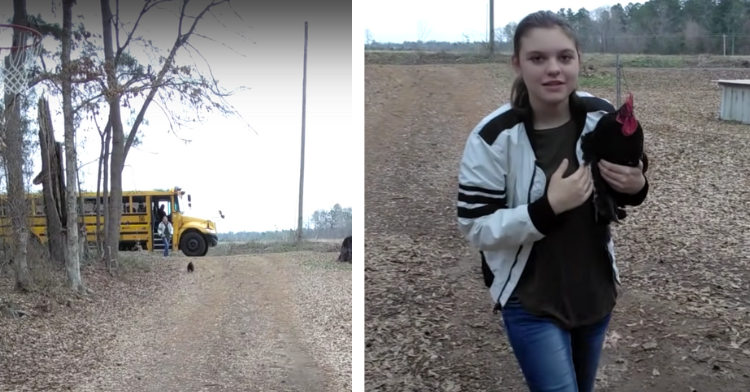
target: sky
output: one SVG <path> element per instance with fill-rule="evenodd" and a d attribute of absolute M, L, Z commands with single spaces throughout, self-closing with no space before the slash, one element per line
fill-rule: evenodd
<path fill-rule="evenodd" d="M 470 41 L 487 41 L 489 0 L 464 0 L 459 2 L 448 0 L 381 0 L 375 1 L 369 0 L 363 3 L 363 22 L 365 29 L 369 29 L 373 39 L 379 42 L 392 42 L 417 41 L 420 30 L 428 33 L 424 40 L 456 42 L 465 41 L 467 36 Z M 503 1 L 497 0 L 494 4 L 494 23 L 496 29 L 501 28 L 510 22 L 517 22 L 530 13 L 540 10 L 557 11 L 561 8 L 571 8 L 574 12 L 583 7 L 591 11 L 602 6 L 616 5 L 618 1 L 592 0 L 567 0 L 563 2 L 548 0 L 528 1 Z M 625 5 L 631 1 L 623 1 L 621 4 Z M 632 1 L 634 3 L 643 3 L 640 1 Z"/>
<path fill-rule="evenodd" d="M 310 216 L 316 209 L 328 209 L 337 203 L 350 208 L 355 201 L 351 187 L 342 186 L 342 178 L 362 178 L 350 162 L 362 152 L 347 147 L 354 142 L 351 110 L 351 3 L 343 0 L 300 2 L 278 0 L 273 2 L 234 2 L 233 9 L 241 19 L 225 6 L 216 8 L 213 15 L 199 22 L 196 32 L 213 40 L 194 36 L 189 41 L 207 60 L 221 87 L 231 91 L 245 85 L 248 89 L 228 99 L 243 118 L 208 115 L 204 122 L 171 131 L 168 119 L 157 105 L 151 104 L 146 115 L 148 124 L 141 125 L 143 144 L 129 151 L 123 175 L 123 190 L 162 189 L 179 186 L 192 196 L 192 207 L 186 214 L 215 220 L 219 231 L 261 231 L 296 227 L 300 169 L 300 136 L 302 124 L 304 22 L 308 21 L 304 216 Z M 168 10 L 154 10 L 143 18 L 138 32 L 167 53 L 178 34 L 174 3 Z M 100 139 L 93 122 L 87 121 L 78 131 L 80 173 L 83 188 L 94 191 L 96 187 L 96 161 L 100 148 Z M 81 22 L 92 32 L 101 33 L 100 1 L 79 0 L 73 10 L 74 24 Z M 40 14 L 48 21 L 62 22 L 62 10 L 58 7 L 52 15 L 50 0 L 27 0 L 28 14 Z M 48 92 L 57 141 L 63 141 L 63 117 L 58 111 L 63 99 Z M 143 2 L 121 2 L 122 19 L 132 26 Z M 130 53 L 144 63 L 156 63 L 141 47 L 133 45 Z M 195 15 L 207 0 L 194 0 L 187 12 Z M 178 63 L 193 63 L 182 48 L 177 57 Z M 43 41 L 46 49 L 55 50 L 59 44 L 50 38 Z M 104 105 L 99 125 L 106 123 L 107 109 Z M 126 109 L 123 118 L 127 133 L 130 116 Z M 3 9 L 2 19 L 12 17 L 12 10 Z M 202 71 L 208 70 L 194 52 Z M 218 210 L 227 217 L 220 220 Z M 176 103 L 170 103 L 172 109 L 180 106 Z"/>

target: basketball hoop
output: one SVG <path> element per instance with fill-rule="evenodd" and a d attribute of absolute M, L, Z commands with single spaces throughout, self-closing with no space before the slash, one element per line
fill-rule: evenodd
<path fill-rule="evenodd" d="M 41 33 L 31 28 L 23 26 L 10 24 L 0 24 L 0 84 L 5 89 L 5 93 L 17 94 L 24 92 L 28 89 L 29 72 L 39 56 L 41 52 L 42 47 L 41 43 L 42 37 Z M 13 43 L 13 34 L 18 34 L 18 41 Z"/>

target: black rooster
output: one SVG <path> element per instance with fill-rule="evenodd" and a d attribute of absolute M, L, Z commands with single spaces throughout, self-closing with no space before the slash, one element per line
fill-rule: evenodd
<path fill-rule="evenodd" d="M 187 272 L 190 273 L 194 271 L 194 266 L 192 262 L 189 262 L 187 266 Z"/>
<path fill-rule="evenodd" d="M 598 166 L 599 160 L 605 160 L 614 164 L 636 167 L 643 158 L 644 142 L 643 130 L 633 114 L 633 97 L 631 92 L 621 107 L 615 112 L 604 115 L 599 121 L 595 129 L 583 137 L 581 145 L 584 163 L 590 164 L 594 186 L 594 199 L 597 221 L 603 225 L 608 225 L 612 222 L 618 223 L 627 216 L 626 211 L 616 204 L 613 190 L 602 176 Z"/>

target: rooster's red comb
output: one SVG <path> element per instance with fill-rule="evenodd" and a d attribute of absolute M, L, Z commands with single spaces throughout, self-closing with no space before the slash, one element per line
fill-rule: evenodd
<path fill-rule="evenodd" d="M 631 91 L 626 99 L 625 103 L 624 104 L 631 113 L 632 116 L 633 106 L 633 95 Z"/>
<path fill-rule="evenodd" d="M 634 117 L 633 110 L 633 94 L 630 92 L 625 101 L 622 105 L 617 111 L 617 121 L 622 124 L 627 118 Z"/>
<path fill-rule="evenodd" d="M 637 126 L 637 122 L 633 112 L 633 95 L 631 91 L 626 99 L 623 105 L 618 109 L 616 119 L 617 122 L 623 125 L 623 134 L 630 135 L 636 131 Z"/>

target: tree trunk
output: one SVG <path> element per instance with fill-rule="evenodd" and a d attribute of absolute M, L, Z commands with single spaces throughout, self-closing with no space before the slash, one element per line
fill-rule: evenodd
<path fill-rule="evenodd" d="M 16 277 L 16 289 L 23 291 L 30 289 L 31 280 L 27 260 L 27 247 L 29 231 L 27 227 L 28 204 L 24 184 L 23 162 L 24 164 L 23 144 L 24 136 L 21 121 L 21 100 L 25 98 L 20 94 L 6 93 L 4 94 L 5 111 L 4 115 L 5 119 L 6 148 L 4 152 L 6 165 L 6 175 L 9 213 L 11 224 L 13 244 L 12 248 L 12 260 Z M 13 0 L 14 11 L 13 24 L 27 26 L 26 0 Z M 13 45 L 21 45 L 19 32 L 14 31 L 12 38 Z M 25 55 L 23 52 L 9 53 L 9 56 Z M 6 69 L 11 57 L 5 57 Z"/>
<path fill-rule="evenodd" d="M 103 203 L 103 211 L 105 215 L 108 213 L 109 205 L 109 167 L 108 158 L 110 153 L 111 133 L 111 126 L 106 130 L 105 141 L 105 149 L 104 158 L 102 163 L 103 167 L 103 197 L 102 195 Z M 107 238 L 108 239 L 110 235 L 105 221 L 103 230 L 104 236 L 101 248 L 108 266 L 111 264 L 110 253 L 106 251 Z"/>
<path fill-rule="evenodd" d="M 63 0 L 63 22 L 62 51 L 61 55 L 63 108 L 64 122 L 64 137 L 66 165 L 66 192 L 65 196 L 67 213 L 66 232 L 67 239 L 66 248 L 66 268 L 70 288 L 81 293 L 86 293 L 86 289 L 83 284 L 80 273 L 80 259 L 79 230 L 77 200 L 77 159 L 75 147 L 75 132 L 73 120 L 72 91 L 72 83 L 70 71 L 71 63 L 70 59 L 72 35 L 72 6 L 76 0 Z"/>
<path fill-rule="evenodd" d="M 101 134 L 101 147 L 97 170 L 97 176 L 96 197 L 94 206 L 96 215 L 95 226 L 95 236 L 96 246 L 99 253 L 99 257 L 103 257 L 104 253 L 102 247 L 101 222 L 100 223 L 101 217 L 100 205 L 101 197 L 102 167 L 104 159 L 104 142 L 105 138 L 104 134 Z"/>
<path fill-rule="evenodd" d="M 82 193 L 80 177 L 77 169 L 76 172 L 77 194 L 77 198 L 78 216 L 78 224 L 79 242 L 78 246 L 80 251 L 80 255 L 79 260 L 84 262 L 92 259 L 92 256 L 89 250 L 87 232 L 84 219 L 85 211 L 84 199 L 80 196 Z"/>
<path fill-rule="evenodd" d="M 122 202 L 122 184 L 124 135 L 121 121 L 120 120 L 120 109 L 118 101 L 111 107 L 112 111 L 111 115 L 117 119 L 114 123 L 113 128 L 112 147 L 110 165 L 110 171 L 109 208 L 107 217 L 105 221 L 107 228 L 107 247 L 110 254 L 110 259 L 114 260 L 118 259 L 120 232 L 121 214 L 123 209 Z"/>
<path fill-rule="evenodd" d="M 47 228 L 48 245 L 51 258 L 55 263 L 65 263 L 64 233 L 61 218 L 61 213 L 58 203 L 61 201 L 55 198 L 55 190 L 59 188 L 58 182 L 62 180 L 57 166 L 58 160 L 52 127 L 51 115 L 48 102 L 45 98 L 40 98 L 38 105 L 38 115 L 40 147 L 42 158 L 42 171 L 41 175 Z"/>
<path fill-rule="evenodd" d="M 109 90 L 108 101 L 110 109 L 110 116 L 109 121 L 112 126 L 112 148 L 110 156 L 110 170 L 111 176 L 109 206 L 105 223 L 107 228 L 106 251 L 109 261 L 118 257 L 122 203 L 122 174 L 124 163 L 124 133 L 120 110 L 120 96 L 117 92 L 118 84 L 115 73 L 114 54 L 112 27 L 113 16 L 109 0 L 101 0 L 103 31 L 103 39 L 105 59 L 105 70 Z"/>
<path fill-rule="evenodd" d="M 101 151 L 98 164 L 97 183 L 95 207 L 96 215 L 96 244 L 99 255 L 105 262 L 109 269 L 110 265 L 104 250 L 105 237 L 103 233 L 101 221 L 102 215 L 102 179 L 104 183 L 104 198 L 106 198 L 107 188 L 107 178 L 108 174 L 107 167 L 107 160 L 109 153 L 108 144 L 109 146 L 109 137 L 111 130 L 111 126 L 109 121 L 105 127 L 104 132 L 100 132 L 101 140 Z M 105 212 L 108 204 L 105 200 Z M 112 273 L 111 268 L 109 273 Z"/>
<path fill-rule="evenodd" d="M 62 143 L 54 141 L 55 150 L 54 155 L 55 164 L 53 168 L 55 172 L 55 177 L 57 178 L 55 186 L 55 200 L 57 204 L 57 207 L 60 212 L 60 216 L 62 227 L 66 227 L 67 221 L 67 215 L 65 201 L 65 191 L 66 189 L 63 168 L 63 158 Z"/>
<path fill-rule="evenodd" d="M 11 245 L 12 263 L 14 267 L 16 278 L 16 290 L 26 291 L 30 285 L 30 275 L 27 262 L 28 229 L 27 224 L 28 206 L 23 177 L 23 129 L 21 123 L 20 100 L 24 98 L 20 94 L 14 97 L 10 94 L 5 94 L 5 102 L 9 102 L 5 109 L 6 137 L 6 149 L 5 153 L 8 202 L 8 213 L 11 223 L 13 244 Z"/>

